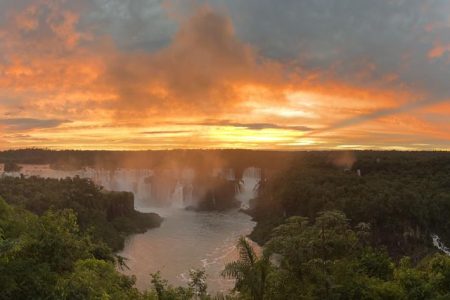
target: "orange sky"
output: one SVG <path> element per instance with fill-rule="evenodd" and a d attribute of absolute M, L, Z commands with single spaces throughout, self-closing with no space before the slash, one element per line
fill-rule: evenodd
<path fill-rule="evenodd" d="M 450 95 L 446 88 L 450 67 L 450 18 L 411 27 L 410 35 L 427 33 L 422 40 L 406 39 L 400 45 L 391 36 L 374 35 L 373 39 L 361 40 L 361 46 L 373 42 L 369 51 L 364 49 L 351 55 L 360 45 L 350 38 L 347 44 L 339 42 L 321 45 L 333 28 L 321 29 L 322 24 L 307 23 L 312 27 L 296 31 L 295 26 L 280 30 L 302 45 L 297 53 L 294 46 L 282 43 L 294 53 L 288 55 L 269 43 L 278 39 L 276 33 L 258 43 L 259 32 L 244 33 L 248 26 L 238 25 L 245 19 L 237 13 L 238 9 L 211 1 L 182 6 L 176 1 L 155 2 L 162 21 L 171 23 L 166 39 L 156 46 L 122 45 L 121 41 L 134 40 L 120 30 L 131 22 L 136 22 L 135 30 L 144 30 L 147 25 L 132 18 L 125 22 L 115 15 L 110 27 L 103 16 L 99 17 L 88 0 L 74 4 L 67 1 L 50 0 L 18 1 L 4 0 L 0 29 L 0 149 L 34 147 L 58 149 L 124 149 L 211 148 L 307 149 L 450 149 Z M 442 9 L 431 5 L 422 7 L 422 14 L 430 14 L 429 19 L 438 18 L 429 11 Z M 159 32 L 156 24 L 153 28 L 143 43 Z M 395 66 L 384 60 L 391 54 L 397 58 Z M 313 40 L 308 40 L 308 33 L 318 31 Z M 255 15 L 255 25 L 266 20 Z M 343 26 L 344 40 L 348 30 Z"/>

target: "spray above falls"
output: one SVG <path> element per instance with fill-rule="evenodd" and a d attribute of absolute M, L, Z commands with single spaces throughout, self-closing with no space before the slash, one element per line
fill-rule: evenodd
<path fill-rule="evenodd" d="M 256 196 L 258 186 L 261 180 L 261 169 L 253 167 L 247 168 L 240 172 L 230 168 L 213 168 L 208 172 L 197 170 L 193 168 L 148 169 L 119 168 L 112 170 L 86 167 L 79 170 L 56 170 L 47 165 L 20 164 L 20 171 L 2 173 L 7 176 L 37 176 L 47 178 L 56 178 L 77 177 L 89 179 L 106 190 L 115 191 L 124 191 L 133 192 L 135 199 L 135 208 L 139 210 L 151 207 L 160 207 L 214 209 L 225 209 L 237 201 L 237 205 L 244 209 L 248 209 L 250 205 L 250 200 Z"/>

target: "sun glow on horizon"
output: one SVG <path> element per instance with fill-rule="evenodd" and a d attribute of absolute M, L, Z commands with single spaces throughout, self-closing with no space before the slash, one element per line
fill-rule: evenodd
<path fill-rule="evenodd" d="M 329 33 L 320 31 L 309 23 L 302 24 L 305 36 L 295 34 L 300 27 L 291 28 L 283 22 L 279 23 L 281 32 L 270 36 L 271 44 L 251 37 L 266 36 L 255 27 L 246 27 L 241 23 L 256 21 L 251 18 L 239 18 L 236 10 L 222 10 L 211 4 L 195 5 L 175 19 L 167 7 L 155 3 L 153 8 L 158 17 L 143 21 L 161 22 L 165 27 L 139 27 L 133 19 L 116 19 L 116 4 L 111 4 L 110 11 L 84 0 L 79 2 L 26 0 L 20 6 L 12 0 L 6 0 L 0 6 L 0 118 L 0 149 L 35 147 L 58 149 L 118 149 L 122 150 L 190 148 L 315 149 L 450 149 L 450 98 L 447 81 L 441 79 L 450 77 L 448 46 L 444 38 L 450 28 L 445 27 L 447 15 L 438 15 L 449 6 L 434 5 L 427 8 L 435 14 L 421 13 L 426 25 L 418 19 L 401 15 L 409 26 L 395 26 L 396 30 L 403 30 L 404 40 L 393 39 L 388 30 L 392 24 L 385 22 L 386 32 L 374 32 L 372 26 L 365 26 L 366 35 L 352 35 L 349 28 L 324 27 L 336 30 L 343 42 L 330 38 Z M 388 55 L 367 47 L 366 34 L 393 51 Z M 354 18 L 360 26 L 372 20 Z M 388 14 L 394 24 L 402 18 Z M 91 9 L 91 14 L 85 16 L 85 9 Z M 299 16 L 304 12 L 293 9 Z M 398 49 L 409 49 L 406 54 Z"/>

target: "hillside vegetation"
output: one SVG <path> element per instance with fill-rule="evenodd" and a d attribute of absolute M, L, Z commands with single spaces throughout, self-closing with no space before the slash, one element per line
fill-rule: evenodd
<path fill-rule="evenodd" d="M 8 203 L 38 215 L 42 215 L 51 209 L 57 211 L 65 209 L 70 209 L 76 214 L 79 227 L 83 231 L 89 231 L 94 239 L 103 241 L 115 251 L 123 248 L 125 237 L 130 234 L 144 232 L 150 228 L 159 226 L 162 220 L 156 213 L 143 213 L 135 211 L 133 194 L 128 192 L 116 192 L 104 191 L 89 180 L 80 178 L 52 179 L 36 177 L 25 178 L 3 177 L 0 181 L 0 195 Z"/>
<path fill-rule="evenodd" d="M 339 210 L 344 212 L 353 226 L 363 221 L 371 227 L 370 241 L 373 246 L 386 248 L 392 257 L 398 258 L 404 255 L 420 258 L 435 250 L 432 245 L 431 234 L 437 234 L 446 243 L 450 244 L 450 180 L 450 154 L 446 153 L 365 152 L 358 152 L 350 161 L 343 164 L 333 155 L 322 153 L 312 153 L 293 162 L 291 166 L 268 184 L 255 202 L 255 207 L 252 213 L 258 223 L 251 237 L 262 244 L 269 239 L 270 231 L 285 219 L 291 216 L 302 216 L 314 220 L 318 212 L 325 210 Z"/>

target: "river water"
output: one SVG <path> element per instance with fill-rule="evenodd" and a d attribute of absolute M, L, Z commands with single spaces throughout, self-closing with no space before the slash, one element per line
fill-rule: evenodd
<path fill-rule="evenodd" d="M 23 164 L 20 172 L 6 174 L 10 176 L 38 176 L 50 178 L 61 178 L 78 176 L 89 179 L 109 190 L 132 192 L 135 196 L 135 209 L 144 212 L 155 212 L 162 216 L 164 220 L 159 228 L 150 229 L 146 233 L 133 235 L 128 238 L 124 249 L 118 254 L 126 258 L 127 269 L 121 271 L 126 274 L 136 276 L 138 289 L 144 290 L 150 288 L 150 273 L 160 271 L 163 277 L 174 285 L 187 285 L 189 270 L 193 268 L 206 270 L 208 290 L 213 293 L 228 290 L 233 287 L 233 281 L 223 278 L 220 274 L 225 264 L 237 258 L 236 243 L 240 236 L 246 236 L 251 232 L 255 224 L 249 216 L 236 209 L 225 212 L 198 212 L 186 210 L 182 207 L 189 203 L 189 199 L 184 199 L 182 189 L 184 184 L 189 184 L 194 175 L 192 170 L 164 173 L 165 176 L 177 176 L 177 183 L 173 188 L 151 170 L 143 169 L 127 169 L 109 170 L 86 168 L 74 171 L 54 170 L 48 165 L 31 165 Z M 249 168 L 244 171 L 240 187 L 235 196 L 241 203 L 241 208 L 248 208 L 250 199 L 255 197 L 255 188 L 261 177 L 260 169 L 254 168 Z M 152 188 L 161 191 L 165 201 L 170 204 L 163 208 L 152 205 Z M 234 175 L 228 170 L 225 175 L 233 179 Z M 153 181 L 145 180 L 153 177 Z"/>
<path fill-rule="evenodd" d="M 226 263 L 235 260 L 237 256 L 235 245 L 239 237 L 250 233 L 255 224 L 249 216 L 235 210 L 223 213 L 213 212 L 196 212 L 179 209 L 169 209 L 161 210 L 149 209 L 149 211 L 156 212 L 165 218 L 160 228 L 150 230 L 145 233 L 132 236 L 127 240 L 124 250 L 118 254 L 127 258 L 128 270 L 122 271 L 128 275 L 135 275 L 137 280 L 137 287 L 142 290 L 149 288 L 150 282 L 150 273 L 160 271 L 162 276 L 174 285 L 186 285 L 190 268 L 205 269 L 207 276 L 208 291 L 213 292 L 226 291 L 233 287 L 233 281 L 224 279 L 220 274 Z"/>
<path fill-rule="evenodd" d="M 169 208 L 157 208 L 137 206 L 136 209 L 143 212 L 156 212 L 165 219 L 159 228 L 150 229 L 146 233 L 133 235 L 127 239 L 124 250 L 118 254 L 127 259 L 128 269 L 122 270 L 124 274 L 136 276 L 138 289 L 144 290 L 150 288 L 150 274 L 159 271 L 164 278 L 174 285 L 187 285 L 189 269 L 205 269 L 207 277 L 208 291 L 213 293 L 218 292 L 225 292 L 234 286 L 234 281 L 223 278 L 220 274 L 226 263 L 236 260 L 238 256 L 235 245 L 240 236 L 246 236 L 251 232 L 255 224 L 249 216 L 236 209 L 224 212 L 198 212 L 185 210 L 175 205 Z M 248 207 L 250 201 L 255 195 L 254 189 L 259 180 L 259 175 L 255 176 L 254 171 L 244 173 L 240 191 L 236 196 L 237 200 L 241 201 L 243 207 Z"/>

